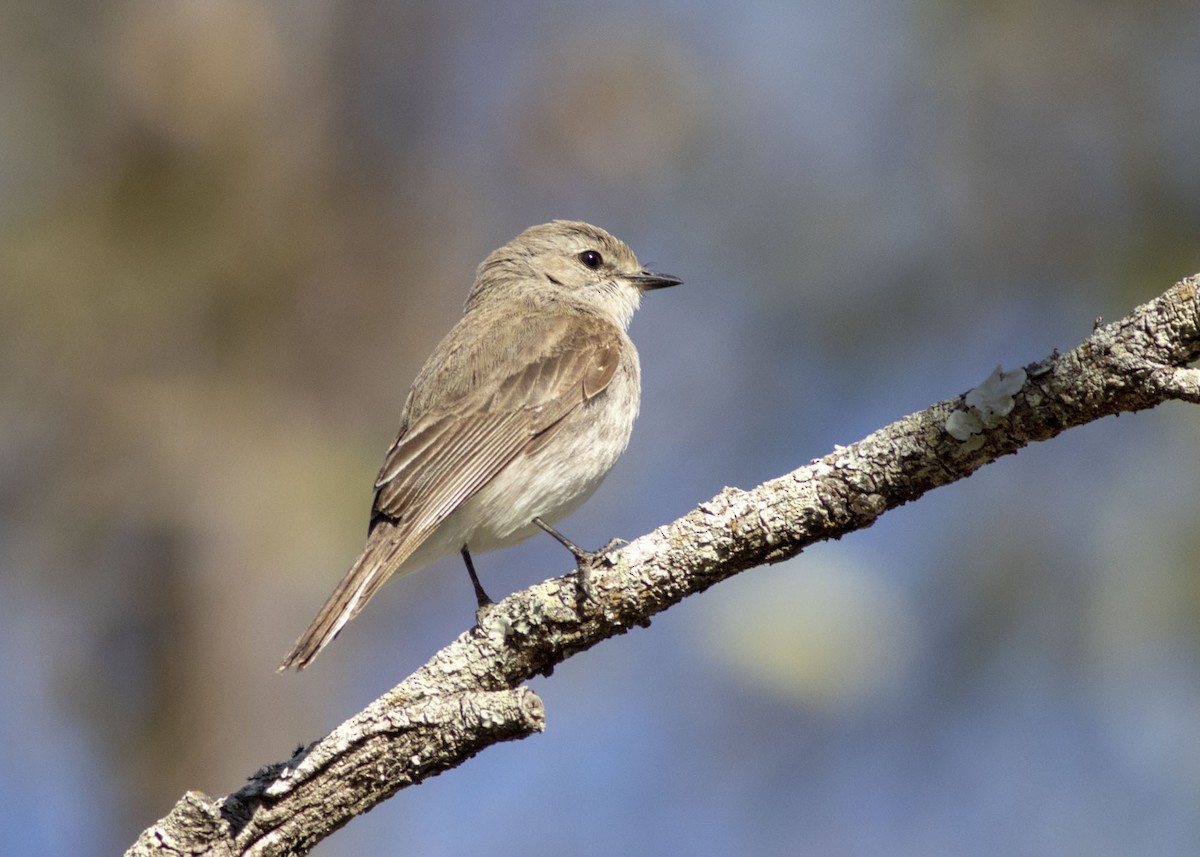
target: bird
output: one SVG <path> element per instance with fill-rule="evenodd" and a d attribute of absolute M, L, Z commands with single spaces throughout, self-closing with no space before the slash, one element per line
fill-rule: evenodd
<path fill-rule="evenodd" d="M 569 548 L 580 564 L 589 556 L 552 527 L 588 499 L 626 448 L 640 404 L 640 363 L 627 329 L 644 293 L 681 284 L 680 278 L 644 269 L 629 246 L 601 228 L 579 221 L 557 220 L 529 228 L 487 256 L 478 268 L 460 319 L 439 343 L 418 374 L 404 403 L 398 432 L 376 477 L 367 541 L 361 553 L 281 663 L 278 670 L 305 669 L 389 579 L 412 572 L 438 558 L 458 551 L 465 562 L 480 608 L 491 603 L 478 580 L 471 554 L 513 545 L 543 529 Z"/>

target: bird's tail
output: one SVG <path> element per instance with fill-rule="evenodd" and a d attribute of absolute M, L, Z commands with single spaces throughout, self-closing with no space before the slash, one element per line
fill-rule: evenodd
<path fill-rule="evenodd" d="M 410 540 L 397 538 L 394 528 L 385 523 L 375 527 L 362 553 L 318 612 L 309 627 L 300 637 L 278 667 L 280 673 L 292 667 L 302 670 L 335 638 L 345 624 L 355 617 L 375 593 L 391 576 L 416 547 Z"/>

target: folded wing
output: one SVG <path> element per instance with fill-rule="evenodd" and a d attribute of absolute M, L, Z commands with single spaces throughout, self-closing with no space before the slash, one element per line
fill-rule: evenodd
<path fill-rule="evenodd" d="M 416 381 L 401 422 L 401 431 L 386 456 L 377 479 L 370 534 L 365 549 L 279 667 L 305 667 L 365 605 L 402 563 L 458 508 L 518 457 L 531 453 L 551 439 L 571 413 L 605 390 L 619 366 L 623 338 L 615 326 L 593 319 L 543 313 L 522 324 L 520 329 L 472 329 L 473 319 L 468 316 L 444 340 Z M 440 382 L 439 367 L 469 382 L 456 388 Z"/>

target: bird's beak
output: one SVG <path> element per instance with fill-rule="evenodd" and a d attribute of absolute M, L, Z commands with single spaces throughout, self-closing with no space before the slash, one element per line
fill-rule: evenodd
<path fill-rule="evenodd" d="M 639 273 L 626 276 L 629 282 L 641 291 L 646 291 L 669 287 L 681 284 L 683 280 L 670 275 L 643 271 Z"/>

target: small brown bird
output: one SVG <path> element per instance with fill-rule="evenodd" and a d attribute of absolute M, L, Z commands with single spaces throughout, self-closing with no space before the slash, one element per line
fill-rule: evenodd
<path fill-rule="evenodd" d="M 488 256 L 480 266 L 461 319 L 435 349 L 414 382 L 403 409 L 399 431 L 378 474 L 368 538 L 364 550 L 279 667 L 305 668 L 393 575 L 410 573 L 442 555 L 462 553 L 481 605 L 489 603 L 474 572 L 470 553 L 513 545 L 543 528 L 571 548 L 578 558 L 586 555 L 549 526 L 574 510 L 590 496 L 627 446 L 640 401 L 640 372 L 637 351 L 625 332 L 644 292 L 679 284 L 679 278 L 645 271 L 629 247 L 605 231 L 582 222 L 557 221 L 530 228 Z"/>

